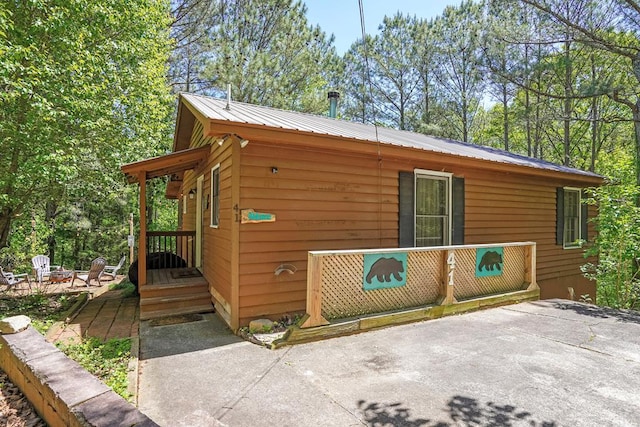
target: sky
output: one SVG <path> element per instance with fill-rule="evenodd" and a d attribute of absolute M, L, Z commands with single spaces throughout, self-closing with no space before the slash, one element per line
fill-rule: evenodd
<path fill-rule="evenodd" d="M 333 33 L 335 37 L 334 45 L 339 55 L 344 54 L 355 41 L 362 38 L 358 0 L 304 0 L 308 10 L 307 14 L 308 22 L 313 25 L 318 24 L 327 35 Z M 364 12 L 366 33 L 370 35 L 378 34 L 378 27 L 382 22 L 384 16 L 393 16 L 399 11 L 405 15 L 415 15 L 419 18 L 429 19 L 441 15 L 447 5 L 459 5 L 462 0 L 362 0 Z"/>

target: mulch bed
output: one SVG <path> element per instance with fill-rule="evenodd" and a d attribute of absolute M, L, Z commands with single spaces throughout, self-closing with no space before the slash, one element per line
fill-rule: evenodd
<path fill-rule="evenodd" d="M 47 425 L 39 416 L 33 407 L 17 386 L 12 383 L 4 371 L 0 370 L 0 427 L 46 427 Z M 26 314 L 33 318 L 44 320 L 57 313 L 63 312 L 75 302 L 78 296 L 70 294 L 63 297 L 62 293 L 55 295 L 15 295 L 11 296 L 3 295 L 0 299 L 0 311 L 3 317 L 20 314 Z"/>
<path fill-rule="evenodd" d="M 0 369 L 0 426 L 5 427 L 45 427 L 48 425 L 38 416 L 33 407 L 19 389 L 12 383 L 4 372 Z"/>

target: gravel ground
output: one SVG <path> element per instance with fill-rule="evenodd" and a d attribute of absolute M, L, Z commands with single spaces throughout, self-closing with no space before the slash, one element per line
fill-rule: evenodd
<path fill-rule="evenodd" d="M 0 427 L 46 427 L 46 423 L 39 417 L 32 406 L 20 391 L 17 386 L 10 382 L 6 374 L 0 369 Z"/>

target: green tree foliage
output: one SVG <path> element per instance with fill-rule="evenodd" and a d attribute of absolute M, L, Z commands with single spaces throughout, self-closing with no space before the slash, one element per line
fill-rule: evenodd
<path fill-rule="evenodd" d="M 218 1 L 215 24 L 207 34 L 207 52 L 201 80 L 208 82 L 204 93 L 223 95 L 227 90 L 227 85 L 231 85 L 232 98 L 240 101 L 306 112 L 327 113 L 327 92 L 335 87 L 340 65 L 339 59 L 332 44 L 332 37 L 327 37 L 319 27 L 309 25 L 306 18 L 306 7 L 301 1 L 281 0 Z"/>
<path fill-rule="evenodd" d="M 392 17 L 384 17 L 379 29 L 380 35 L 366 38 L 366 58 L 365 54 L 365 45 L 361 40 L 353 44 L 344 57 L 345 69 L 343 80 L 346 87 L 346 101 L 345 116 L 363 122 L 375 122 L 392 128 L 415 130 L 417 126 L 417 120 L 412 120 L 410 113 L 418 110 L 421 99 L 421 80 L 416 63 L 420 46 L 418 23 L 417 19 L 399 13 Z"/>
<path fill-rule="evenodd" d="M 516 86 L 510 77 L 520 69 L 525 60 L 522 55 L 526 52 L 520 46 L 508 43 L 505 38 L 499 36 L 505 27 L 504 22 L 516 22 L 518 16 L 514 8 L 504 8 L 500 2 L 490 2 L 486 5 L 488 10 L 487 25 L 488 30 L 483 35 L 484 65 L 486 69 L 486 93 L 499 104 L 502 116 L 502 133 L 499 137 L 501 144 L 496 146 L 505 150 L 510 151 L 510 124 L 514 121 L 509 115 L 509 105 L 515 96 Z"/>
<path fill-rule="evenodd" d="M 625 68 L 625 73 L 634 77 L 634 83 L 621 83 L 617 78 L 600 80 L 595 84 L 585 87 L 584 96 L 605 95 L 625 106 L 630 110 L 633 119 L 634 129 L 636 184 L 640 186 L 640 96 L 638 96 L 640 84 L 640 29 L 637 24 L 640 19 L 640 4 L 634 0 L 608 0 L 604 1 L 584 0 L 571 1 L 565 0 L 523 0 L 523 2 L 535 8 L 548 17 L 564 34 L 571 34 L 573 42 L 587 45 L 589 48 L 608 53 L 619 64 Z M 640 207 L 640 199 L 637 202 Z"/>
<path fill-rule="evenodd" d="M 515 18 L 503 20 L 501 28 L 491 30 L 497 40 L 525 50 L 518 61 L 521 65 L 505 75 L 518 89 L 512 102 L 508 104 L 512 149 L 551 161 L 597 172 L 612 178 L 610 183 L 594 190 L 590 202 L 598 205 L 598 216 L 595 220 L 598 231 L 597 240 L 589 244 L 588 255 L 596 255 L 584 268 L 586 276 L 598 282 L 597 303 L 622 308 L 638 308 L 639 288 L 638 272 L 640 251 L 637 229 L 639 220 L 637 202 L 640 195 L 638 189 L 637 108 L 638 79 L 634 72 L 634 64 L 640 51 L 637 26 L 638 4 L 632 1 L 604 1 L 528 0 L 517 2 L 494 0 L 493 4 L 501 10 L 509 12 Z M 500 141 L 498 116 L 506 111 L 496 106 L 490 113 L 482 138 Z"/>
<path fill-rule="evenodd" d="M 415 110 L 408 112 L 409 120 L 414 130 L 425 134 L 436 135 L 442 135 L 442 129 L 436 122 L 436 117 L 435 113 L 438 107 L 437 98 L 434 93 L 435 81 L 435 70 L 438 66 L 435 62 L 436 43 L 434 41 L 435 37 L 433 29 L 433 21 L 428 21 L 421 19 L 415 22 L 416 29 L 415 30 L 416 56 L 412 60 L 419 78 L 419 88 L 418 95 L 419 99 Z"/>
<path fill-rule="evenodd" d="M 341 108 L 343 118 L 363 123 L 373 123 L 376 121 L 373 110 L 375 101 L 371 94 L 373 93 L 369 78 L 370 70 L 367 65 L 368 59 L 368 52 L 372 51 L 373 47 L 373 38 L 367 35 L 366 40 L 367 45 L 366 50 L 364 43 L 360 40 L 352 44 L 349 50 L 344 54 L 343 58 L 344 66 L 342 82 L 343 82 Z"/>
<path fill-rule="evenodd" d="M 449 137 L 467 142 L 469 141 L 474 118 L 478 111 L 483 94 L 485 82 L 481 71 L 482 55 L 481 42 L 484 25 L 483 3 L 476 3 L 469 0 L 461 3 L 459 7 L 448 6 L 444 11 L 442 16 L 435 19 L 434 24 L 434 42 L 436 43 L 435 62 L 440 65 L 435 69 L 436 95 L 447 113 L 443 118 L 446 123 Z"/>
<path fill-rule="evenodd" d="M 207 36 L 219 22 L 219 15 L 215 12 L 219 9 L 218 1 L 202 0 L 185 0 L 179 1 L 173 0 L 171 15 L 173 19 L 171 26 L 171 35 L 175 43 L 169 62 L 169 79 L 175 92 L 189 92 L 200 93 L 206 90 L 209 86 L 202 75 L 206 61 L 208 40 Z"/>
<path fill-rule="evenodd" d="M 166 82 L 166 61 L 171 46 L 168 35 L 168 4 L 162 1 L 131 2 L 124 0 L 89 1 L 83 0 L 27 0 L 5 2 L 0 8 L 1 55 L 0 60 L 0 149 L 3 164 L 0 172 L 0 248 L 5 247 L 4 260 L 23 265 L 28 257 L 37 252 L 53 252 L 58 238 L 70 246 L 67 236 L 74 233 L 85 236 L 85 250 L 90 245 L 93 256 L 99 254 L 115 258 L 116 254 L 104 252 L 102 226 L 118 228 L 118 234 L 126 236 L 126 212 L 135 207 L 132 190 L 126 187 L 119 169 L 121 164 L 160 153 L 167 149 L 171 123 L 169 117 L 172 102 Z M 81 263 L 73 258 L 67 266 L 72 267 Z"/>
<path fill-rule="evenodd" d="M 583 268 L 586 276 L 597 281 L 597 304 L 618 308 L 624 308 L 640 310 L 640 277 L 638 273 L 638 266 L 640 250 L 640 210 L 635 203 L 640 191 L 635 184 L 635 163 L 633 153 L 617 149 L 612 154 L 600 162 L 600 166 L 611 178 L 611 184 L 593 190 L 590 202 L 597 204 L 599 213 L 596 222 L 598 233 L 596 240 L 586 254 L 598 257 L 596 262 L 587 263 Z"/>
<path fill-rule="evenodd" d="M 420 80 L 415 63 L 417 56 L 417 36 L 416 19 L 399 13 L 392 17 L 384 17 L 379 29 L 381 34 L 373 38 L 373 47 L 370 52 L 370 61 L 373 97 L 382 102 L 375 104 L 379 112 L 378 119 L 389 126 L 400 129 L 411 129 L 412 127 L 408 121 L 408 112 L 417 109 Z"/>

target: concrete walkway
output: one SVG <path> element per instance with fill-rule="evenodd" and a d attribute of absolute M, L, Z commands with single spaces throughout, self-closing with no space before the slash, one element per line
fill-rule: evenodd
<path fill-rule="evenodd" d="M 561 300 L 551 300 L 514 305 L 290 347 L 272 351 L 241 340 L 230 333 L 214 314 L 204 315 L 202 320 L 172 325 L 156 325 L 148 321 L 140 322 L 139 409 L 162 426 L 364 426 L 640 426 L 640 316 Z"/>

